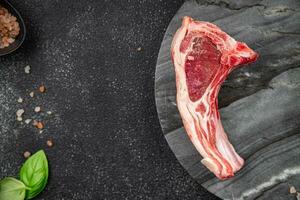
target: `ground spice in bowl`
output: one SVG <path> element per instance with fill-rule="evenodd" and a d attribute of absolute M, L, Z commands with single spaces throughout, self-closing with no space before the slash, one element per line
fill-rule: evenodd
<path fill-rule="evenodd" d="M 0 49 L 7 47 L 14 42 L 16 37 L 19 35 L 20 31 L 20 27 L 16 17 L 11 14 L 7 9 L 0 5 Z"/>

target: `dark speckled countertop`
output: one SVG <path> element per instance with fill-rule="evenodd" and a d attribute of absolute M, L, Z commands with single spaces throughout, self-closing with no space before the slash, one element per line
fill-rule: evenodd
<path fill-rule="evenodd" d="M 0 59 L 0 178 L 7 176 L 17 176 L 19 167 L 24 160 L 22 155 L 25 150 L 33 152 L 42 148 L 46 150 L 51 168 L 50 182 L 47 188 L 37 199 L 57 200 L 136 199 L 203 199 L 208 200 L 217 199 L 193 180 L 181 166 L 167 144 L 161 130 L 157 116 L 154 95 L 154 77 L 157 55 L 166 29 L 170 21 L 183 2 L 175 0 L 113 1 L 77 1 L 27 0 L 23 1 L 11 0 L 24 17 L 29 32 L 23 47 L 16 52 Z M 15 120 L 15 111 L 22 106 L 16 102 L 20 96 L 26 100 L 22 105 L 27 116 L 37 104 L 53 112 L 53 117 L 47 120 L 45 130 L 41 135 L 32 126 L 21 124 Z M 47 93 L 30 100 L 27 94 L 42 83 L 47 87 Z M 24 68 L 27 64 L 31 65 L 32 71 L 30 75 L 24 74 Z M 50 138 L 54 140 L 54 147 L 48 148 L 45 141 Z M 140 46 L 142 51 L 136 51 Z"/>

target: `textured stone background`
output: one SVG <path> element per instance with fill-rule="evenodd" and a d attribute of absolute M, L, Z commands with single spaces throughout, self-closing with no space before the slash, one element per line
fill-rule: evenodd
<path fill-rule="evenodd" d="M 32 0 L 17 1 L 12 0 L 23 16 L 27 26 L 28 34 L 24 45 L 16 52 L 0 59 L 0 178 L 7 176 L 17 176 L 19 167 L 24 160 L 22 155 L 25 150 L 33 152 L 42 148 L 46 150 L 51 168 L 50 180 L 47 189 L 36 199 L 53 200 L 140 199 L 216 199 L 192 179 L 180 165 L 166 143 L 157 118 L 154 95 L 154 75 L 157 56 L 164 33 L 170 21 L 183 2 L 178 0 L 102 1 L 80 0 L 76 1 Z M 19 96 L 24 97 L 27 116 L 33 114 L 32 109 L 37 105 L 41 105 L 44 109 L 53 111 L 53 117 L 46 120 L 46 131 L 41 135 L 31 126 L 20 125 L 15 119 L 15 112 L 20 106 L 16 101 Z M 45 84 L 48 92 L 29 101 L 28 93 L 41 84 Z M 24 74 L 23 67 L 28 64 L 32 65 L 32 73 L 28 75 Z M 55 146 L 51 149 L 46 147 L 45 141 L 52 137 Z M 136 51 L 138 47 L 142 48 L 141 52 Z"/>

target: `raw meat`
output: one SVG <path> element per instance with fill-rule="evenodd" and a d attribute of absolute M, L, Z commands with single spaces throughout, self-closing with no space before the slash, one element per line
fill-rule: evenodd
<path fill-rule="evenodd" d="M 215 25 L 207 22 L 195 21 L 189 17 L 184 17 L 181 28 L 176 33 L 173 39 L 171 50 L 171 56 L 175 67 L 177 94 L 177 105 L 186 131 L 190 139 L 203 158 L 201 162 L 220 179 L 225 179 L 233 176 L 243 165 L 244 161 L 236 152 L 230 143 L 222 126 L 218 109 L 217 97 L 222 83 L 231 71 L 240 65 L 255 61 L 259 55 L 251 49 L 244 43 L 236 41 Z"/>

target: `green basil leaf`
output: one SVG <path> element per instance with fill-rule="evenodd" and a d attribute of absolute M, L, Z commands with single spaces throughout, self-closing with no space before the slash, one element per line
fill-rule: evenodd
<path fill-rule="evenodd" d="M 8 177 L 0 181 L 0 199 L 3 200 L 24 200 L 25 196 L 26 186 L 20 181 L 14 178 Z"/>
<path fill-rule="evenodd" d="M 48 179 L 48 162 L 45 154 L 43 150 L 41 150 L 36 153 L 27 159 L 27 160 L 22 167 L 20 171 L 20 180 L 30 189 L 26 191 L 26 199 L 31 199 L 38 195 L 45 187 L 47 183 Z"/>

